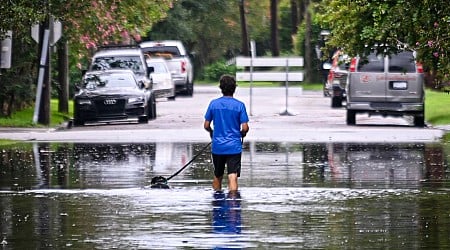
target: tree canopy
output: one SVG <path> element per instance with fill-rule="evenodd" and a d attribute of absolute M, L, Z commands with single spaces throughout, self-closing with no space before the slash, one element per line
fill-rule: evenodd
<path fill-rule="evenodd" d="M 363 0 L 348 1 L 336 0 L 325 0 L 320 4 L 324 11 L 321 15 L 322 25 L 333 32 L 327 46 L 342 47 L 349 55 L 366 54 L 377 45 L 387 45 L 392 49 L 388 52 L 393 52 L 399 47 L 417 51 L 417 59 L 423 63 L 424 67 L 440 81 L 449 80 L 447 73 L 450 68 L 450 60 L 447 48 L 450 46 L 450 7 L 446 0 L 385 0 L 381 1 Z"/>

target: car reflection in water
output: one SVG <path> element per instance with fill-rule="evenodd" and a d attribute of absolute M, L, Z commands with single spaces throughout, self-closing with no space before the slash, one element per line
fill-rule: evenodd
<path fill-rule="evenodd" d="M 412 188 L 418 187 L 427 182 L 438 182 L 444 178 L 444 160 L 441 150 L 437 149 L 435 145 L 431 144 L 396 144 L 392 145 L 378 144 L 372 144 L 362 145 L 358 144 L 330 143 L 323 148 L 323 152 L 326 152 L 326 160 L 319 162 L 320 168 L 320 174 L 324 181 L 328 182 L 344 184 L 350 184 L 354 187 L 363 186 L 405 187 Z"/>
<path fill-rule="evenodd" d="M 373 144 L 361 145 L 341 143 L 312 144 L 262 143 L 247 142 L 244 146 L 242 161 L 243 166 L 239 186 L 262 186 L 271 187 L 286 186 L 337 185 L 394 187 L 416 187 L 427 184 L 438 185 L 445 181 L 447 159 L 440 144 L 395 144 L 391 145 Z M 199 154 L 198 158 L 170 182 L 208 183 L 212 180 L 212 165 L 209 150 L 201 151 L 205 144 L 179 143 L 158 143 L 143 144 L 60 144 L 53 146 L 49 143 L 33 143 L 33 147 L 19 146 L 15 149 L 5 150 L 1 153 L 3 167 L 0 177 L 0 189 L 18 190 L 42 188 L 86 188 L 101 187 L 105 188 L 128 187 L 143 187 L 148 185 L 154 176 L 170 176 L 192 159 L 193 155 Z"/>

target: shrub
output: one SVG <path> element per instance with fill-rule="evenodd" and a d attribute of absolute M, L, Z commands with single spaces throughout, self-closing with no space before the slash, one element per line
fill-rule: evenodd
<path fill-rule="evenodd" d="M 204 80 L 213 81 L 219 81 L 220 77 L 224 74 L 236 75 L 236 66 L 234 63 L 228 62 L 224 60 L 220 60 L 216 62 L 209 65 L 204 68 L 203 73 L 203 78 Z"/>

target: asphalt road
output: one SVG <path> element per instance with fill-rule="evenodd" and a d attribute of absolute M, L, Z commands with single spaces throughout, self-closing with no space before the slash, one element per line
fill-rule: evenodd
<path fill-rule="evenodd" d="M 250 119 L 250 132 L 244 140 L 248 141 L 281 142 L 358 142 L 362 143 L 425 142 L 439 141 L 446 131 L 446 127 L 435 128 L 428 126 L 424 128 L 417 128 L 412 125 L 412 120 L 408 118 L 387 118 L 363 115 L 357 115 L 356 126 L 347 126 L 345 120 L 345 108 L 330 108 L 330 98 L 323 96 L 320 91 L 304 91 L 298 87 L 292 87 L 287 90 L 283 87 L 276 88 L 238 88 L 235 97 L 241 100 L 246 104 Z M 218 87 L 204 86 L 196 86 L 193 97 L 177 97 L 175 101 L 160 99 L 157 104 L 157 119 L 145 124 L 130 123 L 126 124 L 94 124 L 81 127 L 71 127 L 63 126 L 58 128 L 38 129 L 0 128 L 0 139 L 8 139 L 26 141 L 75 142 L 90 142 L 94 143 L 105 142 L 158 142 L 162 141 L 177 142 L 209 142 L 209 134 L 203 130 L 203 115 L 210 100 L 222 95 Z"/>

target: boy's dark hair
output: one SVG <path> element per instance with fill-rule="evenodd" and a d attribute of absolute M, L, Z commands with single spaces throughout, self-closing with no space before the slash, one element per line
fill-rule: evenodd
<path fill-rule="evenodd" d="M 220 84 L 219 86 L 221 90 L 223 95 L 227 96 L 231 96 L 234 94 L 237 84 L 236 86 L 236 82 L 233 76 L 229 75 L 222 75 L 219 82 L 220 82 Z"/>

